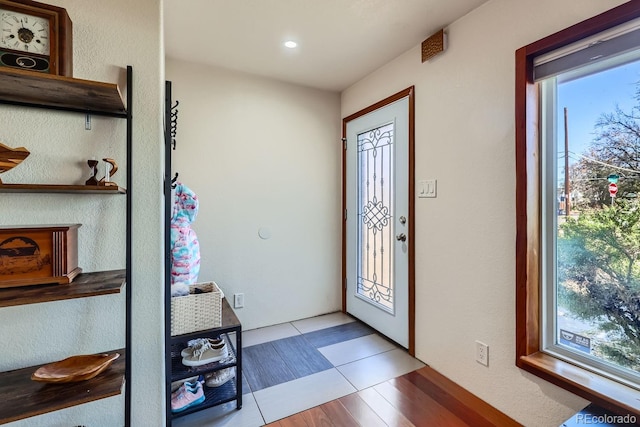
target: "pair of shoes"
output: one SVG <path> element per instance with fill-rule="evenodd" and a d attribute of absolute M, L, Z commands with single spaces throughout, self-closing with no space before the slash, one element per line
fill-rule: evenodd
<path fill-rule="evenodd" d="M 205 380 L 204 375 L 199 375 L 201 376 L 196 376 L 172 382 L 171 386 L 172 398 L 179 391 L 183 389 L 188 388 L 195 389 L 197 383 L 204 384 Z"/>
<path fill-rule="evenodd" d="M 189 340 L 187 344 L 189 346 L 185 348 L 181 351 L 181 356 L 184 357 L 192 356 L 194 350 L 201 347 L 208 342 L 212 346 L 217 347 L 224 343 L 223 339 L 199 338 L 195 338 L 197 339 Z"/>
<path fill-rule="evenodd" d="M 181 412 L 189 408 L 200 404 L 204 402 L 205 398 L 202 384 L 197 380 L 193 386 L 194 387 L 187 386 L 188 383 L 183 384 L 176 392 L 172 394 L 171 403 L 171 409 L 173 413 Z"/>
<path fill-rule="evenodd" d="M 228 357 L 229 353 L 226 344 L 225 340 L 216 340 L 202 339 L 199 344 L 188 348 L 182 359 L 182 365 L 193 367 L 204 365 L 210 363 L 219 361 Z M 188 349 L 190 348 L 191 350 L 189 355 Z"/>
<path fill-rule="evenodd" d="M 221 370 L 206 374 L 204 377 L 206 386 L 211 387 L 219 387 L 223 385 L 230 380 L 235 377 L 235 367 L 229 367 Z"/>

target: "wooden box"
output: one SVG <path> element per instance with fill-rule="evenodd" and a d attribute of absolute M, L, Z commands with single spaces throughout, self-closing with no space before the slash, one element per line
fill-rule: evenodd
<path fill-rule="evenodd" d="M 10 226 L 0 228 L 0 288 L 54 283 L 63 284 L 68 284 L 82 271 L 78 266 L 78 246 L 77 241 L 78 229 L 82 224 L 63 224 L 56 225 Z"/>

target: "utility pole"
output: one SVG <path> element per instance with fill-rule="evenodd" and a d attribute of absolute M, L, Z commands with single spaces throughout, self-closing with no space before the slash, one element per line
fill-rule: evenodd
<path fill-rule="evenodd" d="M 565 177 L 565 186 L 564 190 L 565 194 L 565 216 L 569 217 L 570 211 L 570 192 L 569 171 L 568 138 L 568 112 L 567 107 L 564 107 L 564 127 L 565 139 L 564 143 L 565 151 L 564 159 Z"/>

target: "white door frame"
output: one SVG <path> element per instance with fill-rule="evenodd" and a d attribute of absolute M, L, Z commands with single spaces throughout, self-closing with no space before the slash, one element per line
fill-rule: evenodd
<path fill-rule="evenodd" d="M 343 119 L 342 135 L 343 141 L 346 141 L 347 123 L 376 110 L 404 98 L 408 98 L 409 110 L 408 143 L 408 210 L 407 233 L 408 255 L 408 329 L 409 333 L 408 342 L 408 353 L 415 356 L 415 245 L 414 241 L 415 219 L 415 169 L 414 165 L 415 127 L 415 103 L 414 96 L 415 88 L 412 86 L 378 102 Z M 346 218 L 344 214 L 347 208 L 346 191 L 346 178 L 347 168 L 346 150 L 343 150 L 342 169 L 342 206 L 343 210 L 342 239 L 342 312 L 347 313 L 347 291 L 346 280 L 347 276 L 346 249 L 347 245 L 346 238 Z"/>

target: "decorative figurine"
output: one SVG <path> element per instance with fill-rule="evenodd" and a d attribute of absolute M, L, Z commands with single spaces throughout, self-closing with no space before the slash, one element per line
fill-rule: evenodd
<path fill-rule="evenodd" d="M 85 185 L 98 185 L 98 181 L 96 177 L 98 172 L 98 170 L 97 166 L 99 162 L 94 159 L 92 159 L 87 161 L 87 163 L 90 168 L 92 172 L 92 174 L 90 178 L 85 182 Z"/>
<path fill-rule="evenodd" d="M 2 173 L 10 170 L 21 163 L 25 158 L 29 156 L 30 153 L 25 147 L 11 148 L 1 143 L 0 144 L 0 173 Z M 2 182 L 0 179 L 0 185 Z"/>
<path fill-rule="evenodd" d="M 111 177 L 118 171 L 118 167 L 114 159 L 108 158 L 102 159 L 107 163 L 105 166 L 105 175 L 98 183 L 98 185 L 105 186 L 117 186 L 117 184 L 111 181 Z"/>

